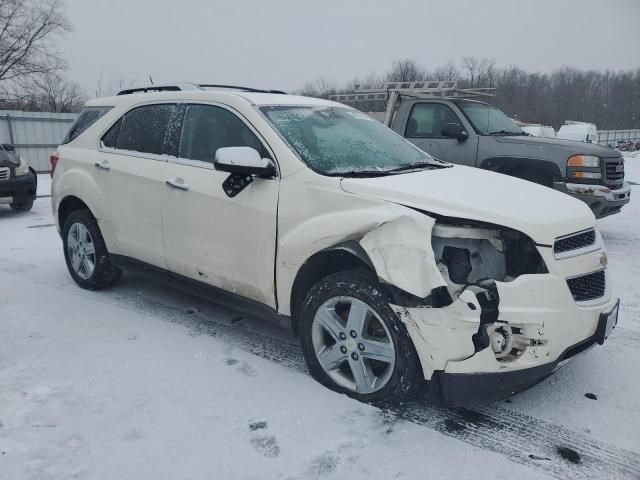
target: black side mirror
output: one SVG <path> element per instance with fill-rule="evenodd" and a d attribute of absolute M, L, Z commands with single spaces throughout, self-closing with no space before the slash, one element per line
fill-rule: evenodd
<path fill-rule="evenodd" d="M 12 152 L 16 149 L 15 148 L 13 144 L 5 143 L 3 144 L 2 145 L 3 149 L 7 151 Z"/>
<path fill-rule="evenodd" d="M 466 140 L 469 136 L 468 132 L 464 130 L 461 124 L 455 123 L 447 123 L 442 130 L 442 135 L 446 137 L 459 139 L 457 140 L 462 141 Z"/>

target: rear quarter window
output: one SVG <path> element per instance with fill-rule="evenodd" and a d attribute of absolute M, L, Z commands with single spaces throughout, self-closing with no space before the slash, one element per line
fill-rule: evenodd
<path fill-rule="evenodd" d="M 87 129 L 112 108 L 113 107 L 86 107 L 81 112 L 72 125 L 62 141 L 61 144 L 66 144 L 71 142 Z"/>

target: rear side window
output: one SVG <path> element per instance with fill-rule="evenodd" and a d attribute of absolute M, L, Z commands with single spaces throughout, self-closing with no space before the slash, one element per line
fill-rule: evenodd
<path fill-rule="evenodd" d="M 79 115 L 74 122 L 65 136 L 61 144 L 67 144 L 76 138 L 105 114 L 113 107 L 86 107 Z"/>
<path fill-rule="evenodd" d="M 109 146 L 104 140 L 113 141 L 115 136 L 115 148 L 153 154 L 162 154 L 167 128 L 173 112 L 174 104 L 159 104 L 139 107 L 127 113 L 119 122 L 114 125 L 118 131 L 113 133 L 109 130 L 103 139 L 104 146 Z"/>

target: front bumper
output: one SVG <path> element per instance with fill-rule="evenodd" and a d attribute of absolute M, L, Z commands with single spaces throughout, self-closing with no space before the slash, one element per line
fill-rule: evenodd
<path fill-rule="evenodd" d="M 626 182 L 618 189 L 612 190 L 603 185 L 596 185 L 558 182 L 554 185 L 555 189 L 559 190 L 585 202 L 592 210 L 596 218 L 600 218 L 617 213 L 621 210 L 622 207 L 630 201 L 631 190 L 630 185 Z"/>
<path fill-rule="evenodd" d="M 576 302 L 567 286 L 566 275 L 548 274 L 523 275 L 509 282 L 495 282 L 499 296 L 498 319 L 490 325 L 502 325 L 517 329 L 527 345 L 520 356 L 508 360 L 498 359 L 491 346 L 476 351 L 473 339 L 481 324 L 481 309 L 474 296 L 463 292 L 450 306 L 439 308 L 417 307 L 394 307 L 406 326 L 418 353 L 426 379 L 430 381 L 430 387 L 435 399 L 452 406 L 479 404 L 502 399 L 537 383 L 552 373 L 560 364 L 600 342 L 602 319 L 617 311 L 618 299 L 613 297 L 608 287 L 603 298 L 586 302 Z M 562 261 L 566 269 L 574 268 L 573 263 L 591 261 L 598 259 L 601 252 L 594 253 Z"/>
<path fill-rule="evenodd" d="M 0 181 L 0 203 L 8 204 L 13 203 L 22 203 L 36 200 L 37 178 L 33 171 L 29 171 L 28 174 L 16 177 L 14 176 L 6 180 Z"/>
<path fill-rule="evenodd" d="M 594 335 L 568 348 L 554 361 L 529 368 L 495 373 L 448 373 L 444 371 L 436 371 L 429 382 L 432 393 L 441 403 L 452 406 L 467 406 L 477 404 L 484 404 L 503 399 L 516 393 L 524 390 L 542 381 L 562 365 L 598 344 L 603 344 L 610 332 L 617 324 L 619 305 L 619 299 L 611 311 L 601 313 L 596 331 Z"/>

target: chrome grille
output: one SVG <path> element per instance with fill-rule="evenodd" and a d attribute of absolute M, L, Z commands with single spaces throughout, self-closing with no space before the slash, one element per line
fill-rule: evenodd
<path fill-rule="evenodd" d="M 617 184 L 621 184 L 624 179 L 624 160 L 621 158 L 616 158 L 614 159 L 605 159 L 605 174 L 607 182 Z"/>
<path fill-rule="evenodd" d="M 578 233 L 556 240 L 554 244 L 554 253 L 557 254 L 590 246 L 594 244 L 596 240 L 596 236 L 594 228 L 589 230 Z"/>
<path fill-rule="evenodd" d="M 8 180 L 10 176 L 10 169 L 7 167 L 0 167 L 0 181 L 4 180 Z"/>
<path fill-rule="evenodd" d="M 577 301 L 584 301 L 593 300 L 604 296 L 605 292 L 605 274 L 604 269 L 590 274 L 566 280 L 573 297 Z"/>

